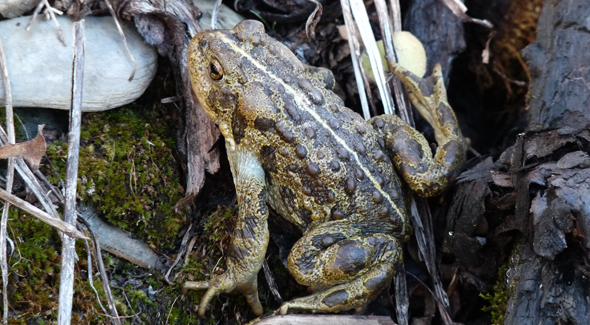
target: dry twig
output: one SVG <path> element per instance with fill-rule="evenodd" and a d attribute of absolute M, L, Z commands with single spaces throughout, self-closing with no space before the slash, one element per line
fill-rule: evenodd
<path fill-rule="evenodd" d="M 123 41 L 123 44 L 128 55 L 134 66 L 134 68 L 129 78 L 128 77 L 128 81 L 132 81 L 136 72 L 137 68 L 137 64 L 135 59 L 128 45 L 128 43 L 117 16 L 115 11 L 112 6 L 109 0 L 105 0 L 105 2 L 112 16 L 118 31 Z"/>
<path fill-rule="evenodd" d="M 13 205 L 32 215 L 37 218 L 41 221 L 55 228 L 59 231 L 71 237 L 75 238 L 84 239 L 89 239 L 84 234 L 71 225 L 65 222 L 58 218 L 56 218 L 41 210 L 28 202 L 21 199 L 14 195 L 9 193 L 5 190 L 0 188 L 0 199 L 4 200 Z"/>
<path fill-rule="evenodd" d="M 8 268 L 6 252 L 7 230 L 7 226 L 8 214 L 10 205 L 5 203 L 2 215 L 0 227 L 0 263 L 2 271 L 3 288 L 2 292 L 3 298 L 3 315 L 2 320 L 4 324 L 8 324 L 8 299 L 7 295 L 8 275 Z M 2 70 L 2 77 L 6 98 L 6 102 L 5 106 L 6 110 L 6 116 L 8 131 L 8 137 L 9 143 L 15 144 L 15 136 L 12 103 L 12 96 L 5 55 L 2 43 L 0 39 L 0 70 Z M 9 161 L 7 175 L 6 188 L 9 193 L 11 192 L 14 179 L 14 158 L 9 158 Z"/>
<path fill-rule="evenodd" d="M 66 173 L 65 200 L 65 205 L 64 218 L 66 222 L 74 227 L 76 226 L 76 199 L 78 164 L 79 145 L 81 118 L 82 92 L 84 64 L 84 33 L 85 21 L 81 20 L 74 24 L 74 52 L 72 86 L 72 96 L 70 116 L 70 129 L 68 137 L 68 151 Z M 62 263 L 60 275 L 58 324 L 63 325 L 69 325 L 71 320 L 71 312 L 73 300 L 74 264 L 77 257 L 75 249 L 75 239 L 65 235 L 62 241 Z"/>
<path fill-rule="evenodd" d="M 222 1 L 223 0 L 216 0 L 216 1 L 211 17 L 211 29 L 216 29 L 217 19 L 221 7 Z"/>
<path fill-rule="evenodd" d="M 109 281 L 104 265 L 101 252 L 100 245 L 98 238 L 92 231 L 90 226 L 84 218 L 80 214 L 78 220 L 85 225 L 91 236 L 93 241 L 94 246 L 97 259 L 97 264 L 101 278 L 101 281 L 103 288 L 107 301 L 109 308 L 111 321 L 115 324 L 120 324 L 118 313 L 116 307 L 112 293 L 110 288 Z M 89 272 L 89 277 L 93 276 Z M 99 300 L 97 295 L 97 300 Z M 87 262 L 90 263 L 90 260 Z"/>

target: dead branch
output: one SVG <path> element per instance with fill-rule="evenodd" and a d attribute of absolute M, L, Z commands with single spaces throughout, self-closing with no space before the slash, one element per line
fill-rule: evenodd
<path fill-rule="evenodd" d="M 34 206 L 28 202 L 21 199 L 16 196 L 9 193 L 5 190 L 0 188 L 0 199 L 4 200 L 13 205 L 32 215 L 41 221 L 55 228 L 59 231 L 71 237 L 81 239 L 89 239 L 84 234 L 71 225 L 66 223 L 59 218 L 55 218 L 44 211 Z"/>
<path fill-rule="evenodd" d="M 3 315 L 2 320 L 4 324 L 8 324 L 8 298 L 7 294 L 8 288 L 8 268 L 6 250 L 8 214 L 10 205 L 5 203 L 2 215 L 0 227 L 0 264 L 2 271 L 3 289 L 2 293 L 3 297 Z M 0 70 L 2 70 L 2 78 L 6 96 L 6 116 L 8 131 L 8 139 L 10 143 L 15 143 L 15 136 L 13 115 L 12 98 L 10 83 L 4 50 L 0 39 Z M 9 158 L 7 174 L 6 190 L 11 193 L 14 179 L 14 158 Z"/>
<path fill-rule="evenodd" d="M 85 20 L 74 23 L 74 52 L 72 86 L 72 102 L 70 116 L 70 128 L 68 146 L 65 195 L 66 195 L 64 220 L 74 228 L 76 225 L 75 209 L 76 203 L 76 195 L 78 164 L 79 143 L 81 119 L 82 85 L 84 66 L 84 32 Z M 63 325 L 69 325 L 71 320 L 71 312 L 73 300 L 74 265 L 77 257 L 75 249 L 75 239 L 65 235 L 62 240 L 62 258 L 60 278 L 59 299 L 58 324 Z"/>

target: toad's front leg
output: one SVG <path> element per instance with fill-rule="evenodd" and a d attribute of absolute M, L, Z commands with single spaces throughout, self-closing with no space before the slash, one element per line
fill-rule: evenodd
<path fill-rule="evenodd" d="M 217 276 L 210 280 L 208 289 L 201 302 L 198 315 L 203 316 L 211 299 L 220 293 L 228 293 L 234 291 L 241 292 L 245 296 L 253 311 L 257 315 L 261 315 L 263 310 L 258 297 L 257 284 L 257 275 L 261 267 L 266 251 L 269 239 L 269 235 L 267 223 L 268 215 L 268 210 L 265 199 L 266 194 L 264 173 L 261 165 L 254 154 L 243 149 L 237 148 L 231 151 L 228 148 L 228 155 L 237 192 L 237 197 L 239 208 L 239 216 L 230 243 L 227 260 L 227 270 L 222 274 Z"/>

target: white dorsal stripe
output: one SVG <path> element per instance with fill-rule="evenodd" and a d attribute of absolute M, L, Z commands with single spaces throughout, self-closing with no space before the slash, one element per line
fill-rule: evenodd
<path fill-rule="evenodd" d="M 389 202 L 399 216 L 401 220 L 405 219 L 399 208 L 391 198 L 389 194 L 384 191 L 381 186 L 373 176 L 367 167 L 362 164 L 356 152 L 351 149 L 346 142 L 336 134 L 334 130 L 329 127 L 322 117 L 318 115 L 316 111 L 309 108 L 314 106 L 306 96 L 297 96 L 293 96 L 298 107 L 309 114 L 320 124 L 327 130 L 329 131 L 336 141 L 350 153 L 354 158 L 357 164 L 364 172 L 371 181 L 375 187 Z M 299 93 L 287 83 L 266 68 L 267 67 L 256 60 L 249 54 L 241 49 L 239 46 L 234 46 L 233 49 L 249 60 L 252 64 L 275 80 L 277 84 L 281 84 L 285 89 L 293 94 Z M 222 33 L 217 34 L 229 45 L 235 42 Z"/>

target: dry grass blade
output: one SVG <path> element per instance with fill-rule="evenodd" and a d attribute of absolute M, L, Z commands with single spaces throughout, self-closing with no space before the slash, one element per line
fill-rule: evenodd
<path fill-rule="evenodd" d="M 262 265 L 264 274 L 268 284 L 271 292 L 273 295 L 275 299 L 279 304 L 283 304 L 283 300 L 280 294 L 275 280 L 269 267 L 266 259 L 264 259 Z"/>
<path fill-rule="evenodd" d="M 366 9 L 362 0 L 350 0 L 350 4 L 354 18 L 359 30 L 365 49 L 370 61 L 375 80 L 380 93 L 385 113 L 388 114 L 395 114 L 395 108 L 390 90 L 387 84 L 381 58 L 370 24 Z"/>
<path fill-rule="evenodd" d="M 398 0 L 391 1 L 391 22 L 389 17 L 387 14 L 388 12 L 385 0 L 375 0 L 376 9 L 379 19 L 381 32 L 383 36 L 383 40 L 386 58 L 388 62 L 392 61 L 397 62 L 396 54 L 394 49 L 393 38 L 393 32 L 397 32 L 401 31 L 401 13 Z M 405 98 L 401 83 L 398 78 L 392 78 L 391 81 L 393 84 L 393 93 L 395 97 L 395 102 L 398 106 L 398 111 L 401 118 L 407 123 L 412 126 L 414 126 L 413 115 L 406 97 Z M 392 71 L 392 66 L 389 66 L 389 70 Z"/>
<path fill-rule="evenodd" d="M 107 276 L 102 257 L 100 245 L 98 238 L 92 231 L 90 226 L 82 216 L 78 219 L 85 225 L 89 232 L 92 238 L 95 250 L 99 272 L 101 277 L 101 282 L 106 297 L 110 312 L 111 320 L 114 324 L 120 323 L 117 310 L 115 304 L 113 295 L 110 288 L 108 276 Z M 91 277 L 92 273 L 89 272 L 89 278 Z M 97 294 L 97 299 L 100 302 L 98 295 Z M 89 252 L 89 256 L 91 255 Z"/>
<path fill-rule="evenodd" d="M 360 63 L 361 59 L 361 50 L 358 41 L 360 38 L 358 35 L 358 31 L 352 17 L 351 9 L 348 0 L 341 0 L 341 4 L 346 27 L 348 35 L 348 39 L 352 60 L 353 68 L 357 85 L 363 113 L 363 117 L 367 120 L 371 117 L 369 110 L 369 106 L 367 98 L 367 93 L 365 90 L 365 82 L 366 78 L 363 78 L 362 67 Z"/>
<path fill-rule="evenodd" d="M 12 157 L 21 158 L 27 161 L 30 165 L 33 171 L 36 171 L 39 167 L 40 162 L 46 152 L 46 143 L 42 133 L 44 125 L 39 125 L 38 128 L 39 133 L 34 139 L 24 142 L 16 144 L 7 144 L 0 148 L 0 159 Z"/>
<path fill-rule="evenodd" d="M 418 202 L 414 199 L 412 200 L 411 209 L 412 224 L 414 225 L 415 234 L 419 250 L 429 273 L 432 278 L 432 282 L 434 289 L 433 294 L 436 298 L 440 313 L 445 316 L 442 321 L 446 324 L 452 324 L 451 318 L 448 314 L 450 307 L 448 296 L 440 280 L 436 263 L 436 256 L 434 234 L 432 223 L 432 216 L 427 203 L 424 198 L 420 198 Z M 421 210 L 418 209 L 418 203 Z"/>
<path fill-rule="evenodd" d="M 191 236 L 191 230 L 193 225 L 191 224 L 190 224 L 184 235 L 178 252 L 175 260 L 169 268 L 164 276 L 164 279 L 168 284 L 173 285 L 174 283 L 168 279 L 171 273 L 175 266 L 179 263 L 182 258 L 183 255 L 187 255 L 190 254 L 190 250 L 187 249 L 187 247 L 188 241 Z"/>

